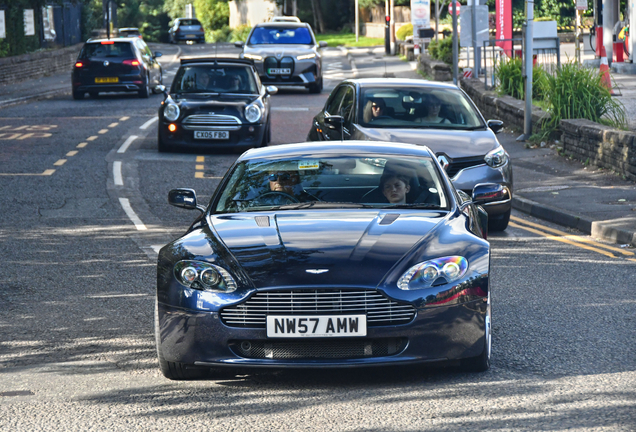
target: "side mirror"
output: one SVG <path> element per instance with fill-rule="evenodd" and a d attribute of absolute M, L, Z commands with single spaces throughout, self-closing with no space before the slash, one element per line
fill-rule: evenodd
<path fill-rule="evenodd" d="M 473 189 L 472 196 L 472 200 L 474 203 L 479 205 L 508 200 L 509 198 L 508 190 L 504 187 L 498 184 L 490 183 L 481 183 L 476 185 Z"/>
<path fill-rule="evenodd" d="M 168 96 L 167 90 L 165 86 L 160 84 L 160 85 L 155 86 L 154 89 L 155 93 L 163 93 L 164 97 L 165 98 L 169 97 Z"/>
<path fill-rule="evenodd" d="M 342 125 L 344 122 L 344 118 L 341 116 L 337 115 L 334 115 L 330 116 L 326 116 L 324 119 L 325 123 L 332 129 L 335 129 L 337 125 L 338 126 Z"/>
<path fill-rule="evenodd" d="M 162 57 L 163 54 L 162 53 L 157 51 L 157 52 L 154 53 L 154 56 L 155 58 Z"/>
<path fill-rule="evenodd" d="M 275 86 L 267 86 L 266 89 L 267 93 L 271 95 L 273 95 L 277 94 L 278 90 L 279 89 Z"/>
<path fill-rule="evenodd" d="M 328 43 L 325 41 L 320 41 L 319 43 L 319 47 L 322 48 L 328 47 Z"/>
<path fill-rule="evenodd" d="M 234 46 L 238 48 L 243 48 L 244 44 L 244 42 L 242 41 L 236 41 L 235 43 L 234 41 Z"/>
<path fill-rule="evenodd" d="M 499 120 L 488 120 L 487 122 L 487 126 L 496 134 L 500 132 L 502 130 L 504 126 L 504 122 Z"/>
<path fill-rule="evenodd" d="M 196 193 L 194 189 L 184 188 L 177 188 L 169 191 L 168 197 L 168 201 L 171 205 L 189 210 L 193 210 L 196 209 L 204 213 L 205 209 L 197 204 Z"/>

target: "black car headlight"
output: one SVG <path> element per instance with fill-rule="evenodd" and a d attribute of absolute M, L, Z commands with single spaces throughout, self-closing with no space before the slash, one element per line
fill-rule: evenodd
<path fill-rule="evenodd" d="M 236 290 L 237 286 L 235 281 L 228 271 L 221 267 L 213 264 L 198 261 L 188 260 L 183 260 L 176 263 L 174 267 L 174 274 L 179 283 L 189 288 L 205 291 L 216 292 L 231 292 Z"/>
<path fill-rule="evenodd" d="M 180 113 L 180 109 L 177 104 L 172 103 L 168 103 L 165 108 L 164 111 L 164 118 L 168 120 L 169 121 L 176 121 L 179 117 Z"/>
<path fill-rule="evenodd" d="M 261 109 L 258 105 L 254 104 L 251 104 L 245 107 L 245 117 L 249 122 L 254 123 L 260 120 L 262 113 Z"/>
<path fill-rule="evenodd" d="M 422 289 L 437 285 L 451 283 L 463 277 L 466 273 L 469 267 L 468 262 L 463 256 L 450 256 L 435 259 L 416 264 L 400 277 L 397 283 L 398 287 L 403 290 L 413 290 Z"/>
<path fill-rule="evenodd" d="M 502 146 L 489 152 L 484 158 L 486 163 L 493 168 L 497 168 L 504 165 L 508 162 L 509 157 L 507 153 Z"/>

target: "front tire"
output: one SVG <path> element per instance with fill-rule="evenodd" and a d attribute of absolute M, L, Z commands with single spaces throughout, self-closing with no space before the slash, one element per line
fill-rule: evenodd
<path fill-rule="evenodd" d="M 322 78 L 321 77 L 320 81 L 309 85 L 309 92 L 313 94 L 320 94 L 323 88 Z"/>
<path fill-rule="evenodd" d="M 493 232 L 498 231 L 504 231 L 508 226 L 511 214 L 511 208 L 505 213 L 494 216 L 489 216 L 488 226 L 488 230 Z"/>
<path fill-rule="evenodd" d="M 489 291 L 487 301 L 487 310 L 485 320 L 484 348 L 481 354 L 475 357 L 468 358 L 461 361 L 461 365 L 462 369 L 468 372 L 486 372 L 490 367 L 492 339 L 491 320 L 491 314 L 490 293 Z"/>
<path fill-rule="evenodd" d="M 80 91 L 73 91 L 72 94 L 74 100 L 80 100 L 84 99 L 84 97 L 85 93 Z"/>
<path fill-rule="evenodd" d="M 162 153 L 171 152 L 172 150 L 172 148 L 166 144 L 165 143 L 161 137 L 161 135 L 159 132 L 157 137 L 158 141 L 158 152 Z"/>
<path fill-rule="evenodd" d="M 148 98 L 150 94 L 149 83 L 149 77 L 148 76 L 146 82 L 143 86 L 142 89 L 139 90 L 138 94 L 140 98 Z"/>

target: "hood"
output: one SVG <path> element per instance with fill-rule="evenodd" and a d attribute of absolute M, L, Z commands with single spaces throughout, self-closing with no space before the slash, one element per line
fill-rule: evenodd
<path fill-rule="evenodd" d="M 314 52 L 313 45 L 285 44 L 276 44 L 274 45 L 267 45 L 245 46 L 244 53 L 259 55 L 264 57 L 280 55 L 281 58 L 285 56 L 294 56 L 306 54 Z"/>
<path fill-rule="evenodd" d="M 309 212 L 289 211 L 268 214 L 211 216 L 211 221 L 218 235 L 257 288 L 262 287 L 305 285 L 340 285 L 377 286 L 392 267 L 443 219 L 447 212 L 414 212 L 406 210 L 388 212 L 384 210 L 336 211 Z"/>
<path fill-rule="evenodd" d="M 194 108 L 201 107 L 212 107 L 217 106 L 221 107 L 234 105 L 240 107 L 242 107 L 258 99 L 259 95 L 221 94 L 218 95 L 202 94 L 175 93 L 170 95 L 173 101 L 180 104 L 186 104 L 190 107 Z"/>
<path fill-rule="evenodd" d="M 444 153 L 451 158 L 460 158 L 480 156 L 484 156 L 490 151 L 496 148 L 500 145 L 491 129 L 474 131 L 427 129 L 367 128 L 359 127 L 359 131 L 368 139 L 375 141 L 383 141 L 398 142 L 428 146 L 435 154 Z"/>

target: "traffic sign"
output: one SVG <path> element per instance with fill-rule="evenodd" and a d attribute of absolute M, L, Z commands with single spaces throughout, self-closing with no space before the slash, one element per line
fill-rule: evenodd
<path fill-rule="evenodd" d="M 449 4 L 448 8 L 448 12 L 451 16 L 452 14 L 452 8 L 453 10 L 452 4 L 452 0 Z M 461 4 L 457 1 L 456 2 L 456 10 L 459 15 L 459 13 Z"/>

